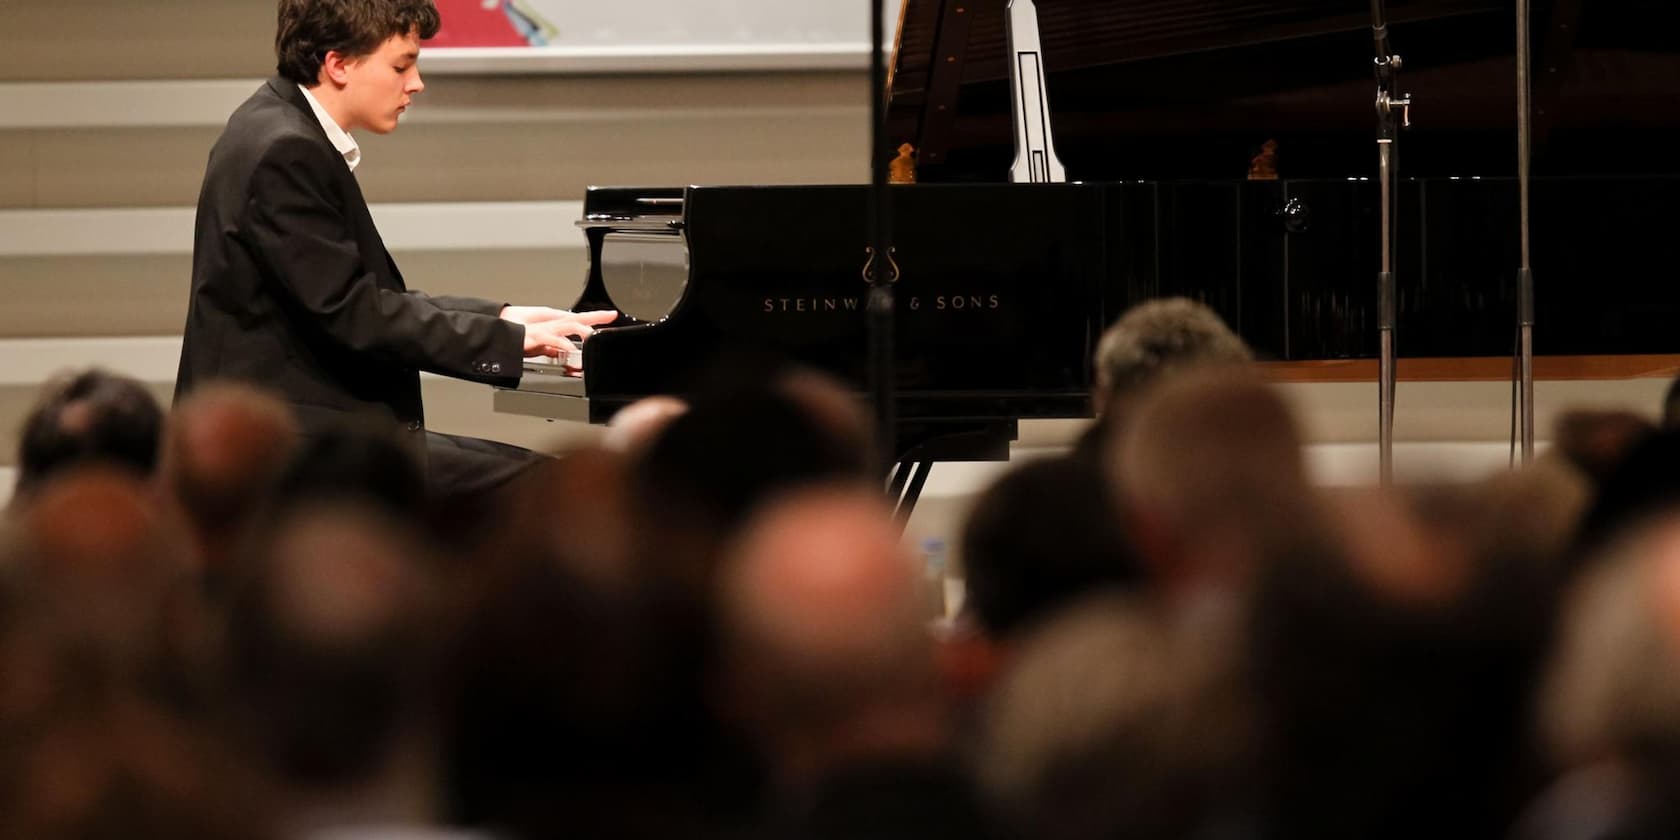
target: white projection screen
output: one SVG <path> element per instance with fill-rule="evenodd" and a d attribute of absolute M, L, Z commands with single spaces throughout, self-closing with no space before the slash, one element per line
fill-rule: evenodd
<path fill-rule="evenodd" d="M 837 69 L 865 67 L 870 31 L 869 1 L 843 0 L 435 0 L 444 22 L 438 36 L 425 44 L 425 62 L 429 72 L 490 73 L 598 73 Z M 884 0 L 888 45 L 896 31 L 900 0 Z"/>

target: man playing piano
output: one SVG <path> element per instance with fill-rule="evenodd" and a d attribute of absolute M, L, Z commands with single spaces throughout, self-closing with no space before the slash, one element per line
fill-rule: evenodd
<path fill-rule="evenodd" d="M 384 246 L 353 173 L 362 158 L 352 131 L 390 132 L 423 85 L 417 66 L 420 41 L 438 31 L 439 17 L 432 0 L 279 0 L 277 41 L 278 73 L 236 110 L 210 155 L 197 212 L 192 284 L 176 391 L 177 399 L 209 379 L 235 379 L 276 390 L 291 403 L 306 434 L 351 425 L 392 430 L 428 469 L 430 488 L 438 499 L 491 488 L 529 464 L 530 452 L 514 447 L 425 431 L 418 370 L 498 385 L 516 385 L 525 355 L 558 356 L 616 317 L 614 312 L 578 313 L 461 297 L 434 297 L 409 289 Z"/>

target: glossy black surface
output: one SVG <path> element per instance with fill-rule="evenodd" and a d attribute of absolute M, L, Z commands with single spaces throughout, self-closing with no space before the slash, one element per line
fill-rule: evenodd
<path fill-rule="evenodd" d="M 1089 181 L 1241 178 L 1262 142 L 1277 140 L 1280 174 L 1293 179 L 1376 175 L 1374 88 L 1370 4 L 1349 0 L 1037 0 L 1057 147 L 1070 178 Z M 1679 4 L 1669 0 L 1533 0 L 1535 173 L 1550 175 L 1678 173 L 1672 138 L 1680 122 L 1673 95 L 1680 89 Z M 1515 0 L 1387 0 L 1392 47 L 1404 58 L 1398 89 L 1415 97 L 1414 127 L 1404 135 L 1403 175 L 1423 177 L 1515 174 Z M 920 149 L 921 182 L 1004 182 L 1012 151 L 1001 0 L 907 0 L 889 102 L 888 146 L 908 142 Z"/>
<path fill-rule="evenodd" d="M 911 421 L 1086 415 L 1095 341 L 1107 324 L 1137 301 L 1178 294 L 1206 301 L 1266 358 L 1282 361 L 1375 357 L 1376 184 L 1344 180 L 1012 185 L 919 185 L 894 187 L 899 415 Z M 687 294 L 665 321 L 604 330 L 586 345 L 586 387 L 605 412 L 642 394 L 682 391 L 709 362 L 735 350 L 770 353 L 826 370 L 860 387 L 865 383 L 864 284 L 866 186 L 689 188 L 672 235 L 685 238 L 691 265 Z M 1534 212 L 1538 354 L 1680 353 L 1680 286 L 1669 250 L 1680 221 L 1680 177 L 1535 179 Z M 1517 255 L 1516 184 L 1511 180 L 1431 179 L 1403 182 L 1399 231 L 1399 348 L 1402 356 L 1499 356 L 1512 352 Z M 592 276 L 578 307 L 611 307 L 598 275 Z M 586 204 L 586 215 L 597 211 L 596 196 L 625 207 L 625 191 L 597 191 Z M 589 228 L 597 247 L 611 221 Z"/>

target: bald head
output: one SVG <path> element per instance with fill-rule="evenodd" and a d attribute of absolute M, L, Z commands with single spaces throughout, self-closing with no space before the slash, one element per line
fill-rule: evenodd
<path fill-rule="evenodd" d="M 922 622 L 920 583 L 890 515 L 879 497 L 861 490 L 825 489 L 802 492 L 771 505 L 749 525 L 732 555 L 724 580 L 722 603 L 726 643 L 725 660 L 747 707 L 772 729 L 829 726 L 871 708 L 925 689 L 931 677 L 930 644 Z"/>
<path fill-rule="evenodd" d="M 197 390 L 174 409 L 169 422 L 160 472 L 167 495 L 176 502 L 197 531 L 217 535 L 238 527 L 288 461 L 298 442 L 298 427 L 288 407 L 272 395 L 247 387 L 231 384 L 217 384 Z"/>
<path fill-rule="evenodd" d="M 656 395 L 641 399 L 623 408 L 612 417 L 601 440 L 601 446 L 608 451 L 622 453 L 632 453 L 641 451 L 673 421 L 688 410 L 688 404 L 682 399 L 666 395 Z"/>

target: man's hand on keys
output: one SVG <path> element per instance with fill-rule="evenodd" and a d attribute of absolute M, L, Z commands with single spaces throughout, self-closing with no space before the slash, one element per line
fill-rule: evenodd
<path fill-rule="evenodd" d="M 578 345 L 594 334 L 596 327 L 608 324 L 617 319 L 618 312 L 610 310 L 576 312 L 546 307 L 508 306 L 501 311 L 501 318 L 526 326 L 524 353 L 528 356 L 558 357 L 563 353 L 575 353 Z"/>

